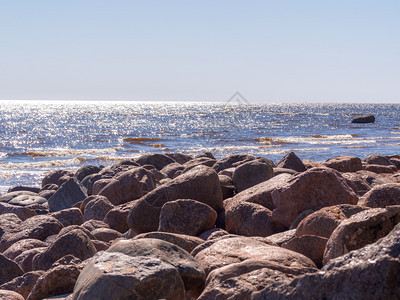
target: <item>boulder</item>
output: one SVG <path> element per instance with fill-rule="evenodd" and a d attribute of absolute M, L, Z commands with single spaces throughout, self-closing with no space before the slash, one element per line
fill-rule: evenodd
<path fill-rule="evenodd" d="M 293 152 L 290 152 L 284 156 L 280 161 L 276 163 L 276 167 L 281 168 L 289 169 L 293 170 L 297 172 L 304 172 L 306 169 L 305 165 L 303 163 L 297 155 Z"/>
<path fill-rule="evenodd" d="M 101 178 L 103 179 L 96 180 L 93 184 L 92 188 L 91 189 L 91 194 L 96 195 L 98 195 L 102 189 L 106 186 L 111 182 L 114 180 L 111 178 Z"/>
<path fill-rule="evenodd" d="M 115 206 L 111 204 L 111 203 L 106 197 L 98 195 L 91 196 L 85 199 L 92 198 L 92 200 L 87 203 L 84 209 L 84 221 L 87 221 L 93 219 L 103 221 L 103 220 L 109 211 Z"/>
<path fill-rule="evenodd" d="M 323 163 L 326 167 L 332 168 L 340 172 L 355 172 L 361 170 L 362 170 L 362 163 L 360 158 L 352 156 L 344 155 L 340 156 L 338 156 L 328 160 L 327 161 Z"/>
<path fill-rule="evenodd" d="M 101 170 L 99 167 L 90 165 L 87 165 L 80 168 L 76 171 L 74 176 L 80 181 L 82 181 L 86 176 L 100 172 Z"/>
<path fill-rule="evenodd" d="M 48 244 L 40 240 L 36 239 L 24 239 L 17 242 L 10 246 L 7 250 L 3 252 L 3 255 L 10 259 L 14 260 L 15 258 L 25 251 L 40 247 L 46 247 L 49 245 Z"/>
<path fill-rule="evenodd" d="M 12 213 L 6 213 L 1 215 L 0 220 L 0 240 L 4 233 L 11 233 L 19 230 L 20 229 L 20 225 L 22 222 L 21 220 L 16 214 Z"/>
<path fill-rule="evenodd" d="M 392 158 L 389 159 L 390 163 L 391 163 L 398 169 L 400 169 L 400 158 L 394 158 L 396 157 Z"/>
<path fill-rule="evenodd" d="M 108 228 L 100 228 L 96 229 L 91 232 L 96 239 L 105 242 L 109 242 L 118 238 L 122 236 L 123 235 L 119 232 L 115 230 Z"/>
<path fill-rule="evenodd" d="M 35 285 L 40 276 L 44 274 L 44 271 L 34 271 L 32 272 L 28 272 L 24 274 L 21 276 L 17 277 L 10 281 L 0 286 L 0 290 L 8 290 L 16 292 L 21 295 L 25 300 Z M 0 295 L 0 300 L 5 298 L 2 298 Z"/>
<path fill-rule="evenodd" d="M 370 114 L 371 115 L 367 115 L 354 118 L 351 122 L 352 123 L 373 123 L 375 122 L 375 118 L 374 115 Z"/>
<path fill-rule="evenodd" d="M 0 267 L 1 265 L 0 272 L 0 285 L 1 285 L 10 281 L 19 276 L 23 275 L 23 271 L 19 266 L 18 264 L 13 261 L 13 260 L 9 259 L 2 254 L 0 252 Z"/>
<path fill-rule="evenodd" d="M 15 243 L 21 240 L 30 238 L 33 239 L 44 240 L 49 236 L 57 233 L 64 227 L 58 220 L 53 217 L 46 215 L 38 215 L 30 218 L 22 222 L 15 230 L 15 232 L 4 233 L 0 240 L 0 252 L 2 252 Z"/>
<path fill-rule="evenodd" d="M 328 168 L 312 168 L 295 176 L 284 185 L 276 189 L 272 193 L 272 197 L 275 208 L 272 213 L 273 219 L 278 223 L 280 223 L 288 228 L 302 211 L 309 209 L 316 210 L 326 206 L 330 206 L 338 204 L 357 204 L 358 200 L 357 196 L 340 173 L 335 170 Z"/>
<path fill-rule="evenodd" d="M 214 228 L 218 216 L 215 210 L 208 205 L 195 200 L 187 199 L 178 199 L 180 200 L 170 201 L 163 205 L 160 214 L 158 231 L 190 235 L 194 236 L 198 235 L 206 230 Z"/>
<path fill-rule="evenodd" d="M 273 167 L 270 165 L 256 160 L 248 162 L 242 164 L 235 169 L 232 179 L 238 193 L 242 191 L 272 178 L 274 175 Z"/>
<path fill-rule="evenodd" d="M 368 183 L 360 174 L 356 173 L 345 172 L 347 173 L 342 173 L 342 175 L 349 183 L 349 181 L 355 186 L 357 190 L 356 192 L 357 196 L 361 197 L 362 196 L 371 189 L 370 185 Z"/>
<path fill-rule="evenodd" d="M 205 241 L 200 238 L 188 235 L 180 234 L 165 232 L 150 232 L 148 233 L 140 234 L 134 237 L 134 239 L 138 239 L 149 238 L 164 240 L 165 241 L 176 245 L 188 252 L 190 253 L 193 249 L 204 242 Z"/>
<path fill-rule="evenodd" d="M 33 259 L 36 255 L 45 251 L 46 251 L 47 247 L 37 247 L 39 248 L 35 248 L 28 250 L 27 250 L 18 255 L 14 260 L 21 268 L 24 272 L 30 272 L 33 270 L 32 267 L 32 263 Z"/>
<path fill-rule="evenodd" d="M 166 166 L 171 163 L 175 163 L 176 161 L 166 155 L 162 154 L 154 153 L 156 154 L 147 154 L 142 156 L 137 159 L 136 160 L 137 163 L 143 166 L 144 165 L 153 165 L 157 170 L 161 170 Z"/>
<path fill-rule="evenodd" d="M 0 196 L 0 202 L 4 203 L 8 203 L 11 201 L 15 198 L 21 196 L 37 196 L 37 194 L 33 192 L 27 191 L 13 191 L 15 192 L 10 192 L 6 194 Z"/>
<path fill-rule="evenodd" d="M 256 158 L 250 155 L 246 155 L 234 154 L 235 155 L 230 155 L 216 162 L 213 167 L 216 172 L 218 173 L 223 170 L 226 169 L 239 166 L 239 165 L 249 161 L 255 160 Z"/>
<path fill-rule="evenodd" d="M 192 251 L 192 254 L 206 272 L 207 274 L 214 270 L 230 264 L 241 262 L 248 259 L 254 259 L 266 261 L 282 265 L 282 266 L 303 268 L 315 268 L 315 264 L 308 258 L 301 254 L 277 246 L 273 246 L 251 237 L 237 237 L 233 237 L 216 239 L 199 246 Z"/>
<path fill-rule="evenodd" d="M 400 205 L 400 183 L 392 183 L 390 184 L 385 184 L 377 186 L 373 188 L 362 197 L 359 202 L 359 205 L 373 208 L 390 206 L 391 205 Z"/>
<path fill-rule="evenodd" d="M 24 300 L 24 298 L 19 294 L 13 291 L 5 290 L 1 290 L 0 288 L 0 299 L 5 300 Z"/>
<path fill-rule="evenodd" d="M 87 197 L 87 193 L 86 189 L 78 180 L 74 178 L 70 178 L 63 184 L 59 188 L 56 192 L 48 201 L 50 211 L 55 212 L 64 209 L 70 208 L 76 203 L 82 201 Z"/>
<path fill-rule="evenodd" d="M 210 240 L 226 235 L 230 234 L 225 230 L 221 228 L 214 228 L 209 230 L 208 230 L 199 235 L 199 238 L 205 241 L 208 240 Z"/>
<path fill-rule="evenodd" d="M 38 214 L 33 210 L 23 207 L 12 205 L 5 203 L 0 203 L 0 215 L 2 215 L 8 213 L 12 213 L 17 215 L 19 219 L 20 219 L 23 221 L 27 219 L 36 215 Z"/>
<path fill-rule="evenodd" d="M 63 176 L 66 175 L 71 175 L 73 174 L 69 171 L 63 170 L 57 170 L 46 174 L 44 178 L 42 180 L 42 187 L 44 187 L 49 184 L 58 184 L 59 179 Z"/>
<path fill-rule="evenodd" d="M 153 174 L 149 171 L 144 168 L 140 167 L 135 167 L 127 171 L 122 172 L 117 175 L 104 187 L 101 190 L 98 194 L 104 196 L 114 205 L 119 205 L 139 198 L 151 191 L 157 187 L 157 181 Z"/>
<path fill-rule="evenodd" d="M 216 163 L 216 160 L 211 158 L 206 157 L 202 157 L 200 158 L 196 158 L 189 161 L 184 164 L 183 165 L 184 169 L 180 171 L 182 173 L 176 172 L 175 171 L 174 178 L 179 174 L 179 175 L 188 171 L 197 166 L 202 165 L 206 166 L 211 167 Z"/>
<path fill-rule="evenodd" d="M 296 229 L 291 229 L 293 230 L 288 230 L 281 232 L 268 236 L 268 240 L 277 245 L 280 246 L 285 243 L 296 237 L 296 233 L 295 235 Z"/>
<path fill-rule="evenodd" d="M 172 163 L 164 167 L 161 171 L 161 172 L 165 174 L 170 178 L 174 178 L 174 174 L 178 171 L 180 171 L 184 170 L 185 167 L 181 164 L 179 163 Z"/>
<path fill-rule="evenodd" d="M 140 257 L 150 257 L 154 259 L 158 259 L 175 267 L 178 271 L 184 283 L 185 289 L 188 297 L 197 297 L 203 289 L 206 276 L 205 272 L 191 255 L 181 248 L 175 245 L 165 241 L 157 239 L 146 238 L 144 239 L 140 239 L 122 240 L 117 242 L 110 247 L 106 252 L 117 252 L 137 258 Z"/>
<path fill-rule="evenodd" d="M 236 189 L 231 178 L 231 177 L 224 175 L 218 175 L 223 196 L 223 200 L 233 197 Z"/>
<path fill-rule="evenodd" d="M 122 233 L 123 233 L 129 230 L 129 227 L 126 221 L 129 213 L 130 208 L 130 204 L 123 204 L 118 206 L 117 206 L 108 211 L 108 212 L 104 218 L 103 221 L 108 224 L 111 229 L 114 229 Z"/>
<path fill-rule="evenodd" d="M 81 225 L 83 222 L 83 216 L 79 208 L 77 208 L 73 207 L 73 208 L 64 209 L 50 214 L 52 216 L 62 223 L 63 226 L 77 225 Z"/>
<path fill-rule="evenodd" d="M 376 165 L 389 166 L 393 166 L 393 165 L 387 157 L 380 155 L 376 154 L 372 154 L 367 156 L 366 156 L 364 160 L 367 164 Z"/>
<path fill-rule="evenodd" d="M 135 233 L 140 233 L 156 231 L 159 225 L 159 219 L 161 208 L 166 202 L 181 199 L 193 199 L 208 205 L 218 212 L 223 209 L 223 197 L 217 173 L 211 168 L 204 166 L 198 166 L 194 168 L 150 192 L 138 200 L 133 202 L 127 219 L 128 225 Z"/>
<path fill-rule="evenodd" d="M 45 204 L 47 203 L 47 199 L 43 197 L 36 195 L 20 195 L 16 197 L 15 197 L 7 203 L 13 205 L 26 207 L 31 206 L 37 204 Z"/>
<path fill-rule="evenodd" d="M 385 236 L 394 228 L 396 224 L 400 222 L 400 206 L 393 206 L 385 208 L 377 208 L 365 210 L 353 215 L 348 219 L 340 223 L 338 227 L 334 230 L 327 243 L 323 261 L 325 264 L 332 259 L 343 255 L 353 250 L 359 249 L 367 245 L 372 243 Z"/>
<path fill-rule="evenodd" d="M 82 230 L 77 229 L 73 229 L 63 234 L 59 235 L 55 242 L 44 252 L 36 255 L 33 260 L 32 265 L 34 270 L 48 270 L 52 265 L 56 261 L 64 256 L 69 254 L 74 256 L 82 260 L 92 257 L 97 251 L 90 239 Z"/>
<path fill-rule="evenodd" d="M 136 257 L 132 257 L 121 253 L 105 252 L 100 252 L 91 258 L 79 276 L 74 288 L 72 300 L 93 299 L 105 300 L 114 299 L 158 299 L 181 300 L 186 299 L 184 285 L 175 267 L 157 258 L 140 256 Z"/>
<path fill-rule="evenodd" d="M 99 220 L 93 220 L 95 219 L 87 221 L 80 226 L 90 232 L 98 228 L 109 228 L 109 226 L 108 224 L 104 222 Z"/>
<path fill-rule="evenodd" d="M 165 155 L 172 159 L 178 163 L 181 164 L 183 164 L 191 160 L 193 158 L 189 155 L 188 155 L 181 153 L 173 152 L 175 153 L 166 153 Z M 211 157 L 209 158 L 214 158 L 211 153 Z"/>
<path fill-rule="evenodd" d="M 398 171 L 397 167 L 393 166 L 395 165 L 387 166 L 385 165 L 367 164 L 364 169 L 367 171 L 373 172 L 378 174 L 387 173 L 394 173 Z"/>

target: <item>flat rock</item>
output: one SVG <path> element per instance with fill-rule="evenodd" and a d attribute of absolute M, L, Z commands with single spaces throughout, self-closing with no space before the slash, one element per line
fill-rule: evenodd
<path fill-rule="evenodd" d="M 64 209 L 70 208 L 76 203 L 82 201 L 87 197 L 87 193 L 86 189 L 78 180 L 74 178 L 70 178 L 63 184 L 59 188 L 56 192 L 48 201 L 50 211 L 55 212 Z"/>
<path fill-rule="evenodd" d="M 157 299 L 182 300 L 186 299 L 183 282 L 176 268 L 169 264 L 157 258 L 140 256 L 134 257 L 126 255 L 122 253 L 104 252 L 100 252 L 91 258 L 79 276 L 74 289 L 72 299 L 76 300 L 87 299 L 97 299 L 101 300 L 118 299 Z"/>
<path fill-rule="evenodd" d="M 0 202 L 5 203 L 7 203 L 13 200 L 14 198 L 25 195 L 28 196 L 37 196 L 37 193 L 32 192 L 28 191 L 13 191 L 15 192 L 10 192 L 6 194 L 0 196 Z"/>
<path fill-rule="evenodd" d="M 43 197 L 36 195 L 20 195 L 16 197 L 15 197 L 7 203 L 9 204 L 26 207 L 27 206 L 29 206 L 37 204 L 43 204 L 47 203 L 47 199 Z"/>
<path fill-rule="evenodd" d="M 371 155 L 366 156 L 364 160 L 367 164 L 380 165 L 388 166 L 392 166 L 393 165 L 387 157 L 381 155 L 375 154 L 369 154 Z"/>

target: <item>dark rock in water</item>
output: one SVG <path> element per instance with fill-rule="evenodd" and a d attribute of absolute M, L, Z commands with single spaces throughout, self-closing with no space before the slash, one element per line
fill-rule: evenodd
<path fill-rule="evenodd" d="M 351 123 L 373 123 L 375 122 L 375 118 L 374 115 L 370 115 L 372 114 L 368 115 L 367 115 L 354 118 Z"/>
<path fill-rule="evenodd" d="M 383 165 L 369 164 L 365 166 L 365 170 L 379 174 L 384 173 L 394 173 L 398 171 L 397 167 L 396 167 L 393 165 L 387 166 Z"/>
<path fill-rule="evenodd" d="M 191 156 L 181 153 L 166 153 L 165 155 L 172 159 L 176 161 L 177 163 L 182 164 L 186 163 L 186 162 L 191 160 L 192 158 Z"/>
<path fill-rule="evenodd" d="M 306 169 L 305 165 L 303 163 L 300 159 L 294 152 L 290 152 L 279 161 L 276 165 L 276 167 L 290 169 L 294 170 L 298 172 L 304 172 Z"/>
<path fill-rule="evenodd" d="M 67 181 L 66 181 L 48 201 L 50 211 L 55 212 L 53 211 L 58 211 L 63 209 L 70 208 L 76 203 L 82 201 L 87 197 L 87 193 L 86 189 L 76 178 L 71 178 Z"/>
<path fill-rule="evenodd" d="M 119 299 L 155 299 L 182 300 L 186 299 L 185 294 L 184 285 L 176 268 L 170 264 L 153 257 L 133 257 L 120 253 L 100 252 L 89 260 L 79 276 L 74 288 L 73 297 L 74 300 L 94 299 L 102 300 Z"/>
<path fill-rule="evenodd" d="M 18 264 L 4 256 L 4 255 L 0 253 L 0 285 L 4 284 L 13 279 L 22 275 L 23 275 L 23 271 L 22 270 L 18 265 Z"/>

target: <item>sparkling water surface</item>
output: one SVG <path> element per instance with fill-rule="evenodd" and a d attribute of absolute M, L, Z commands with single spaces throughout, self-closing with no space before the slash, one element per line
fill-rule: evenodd
<path fill-rule="evenodd" d="M 17 185 L 39 185 L 45 173 L 51 170 L 58 169 L 74 170 L 86 164 L 101 165 L 110 165 L 120 160 L 154 152 L 160 153 L 177 152 L 189 154 L 196 154 L 204 150 L 211 151 L 217 159 L 235 153 L 267 157 L 276 162 L 289 151 L 295 151 L 300 158 L 321 161 L 340 155 L 353 155 L 362 158 L 371 153 L 388 155 L 399 154 L 400 136 L 400 104 L 242 104 L 170 102 L 67 101 L 0 101 L 0 193 L 5 193 L 9 187 Z M 374 124 L 351 124 L 353 117 L 373 113 L 377 120 Z"/>

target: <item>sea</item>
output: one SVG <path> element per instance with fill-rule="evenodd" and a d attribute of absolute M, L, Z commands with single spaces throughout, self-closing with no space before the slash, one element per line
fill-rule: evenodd
<path fill-rule="evenodd" d="M 362 158 L 373 153 L 385 155 L 400 154 L 400 104 L 362 104 L 260 103 L 256 104 L 238 103 L 148 102 L 126 101 L 0 101 L 0 194 L 6 193 L 9 188 L 18 185 L 39 186 L 45 173 L 56 169 L 75 170 L 85 165 L 110 165 L 127 158 L 134 158 L 147 153 L 166 153 L 177 152 L 193 155 L 209 150 L 218 159 L 231 154 L 247 154 L 266 157 L 276 162 L 292 150 L 302 159 L 321 161 L 340 155 L 352 155 Z M 373 113 L 377 121 L 372 124 L 354 124 L 350 122 L 354 117 Z"/>

